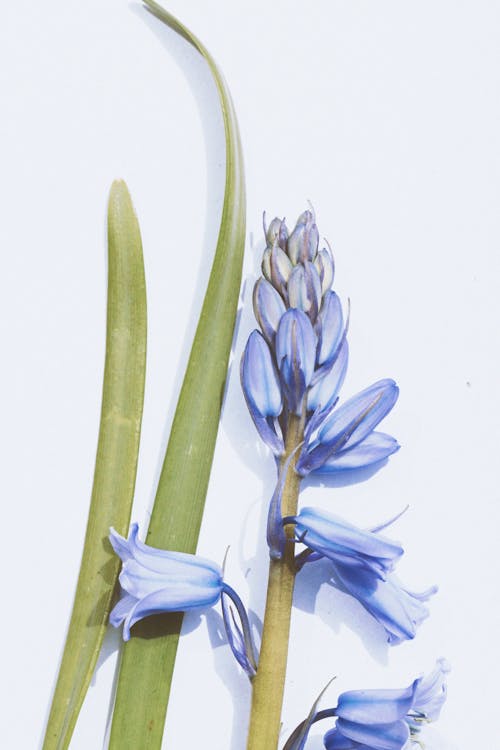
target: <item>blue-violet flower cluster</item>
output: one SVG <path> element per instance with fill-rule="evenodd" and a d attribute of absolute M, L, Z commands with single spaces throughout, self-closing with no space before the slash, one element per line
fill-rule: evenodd
<path fill-rule="evenodd" d="M 329 247 L 319 248 L 319 236 L 313 213 L 305 210 L 290 234 L 284 221 L 274 218 L 266 232 L 267 245 L 262 262 L 263 276 L 255 284 L 253 299 L 255 315 L 260 327 L 250 335 L 242 358 L 241 379 L 248 407 L 258 432 L 277 457 L 283 455 L 289 414 L 304 418 L 304 441 L 294 469 L 302 476 L 315 472 L 332 473 L 348 469 L 357 469 L 382 462 L 399 448 L 393 437 L 373 431 L 394 405 L 399 389 L 393 380 L 383 379 L 370 386 L 336 409 L 338 395 L 346 373 L 348 361 L 347 329 L 339 297 L 331 288 L 334 276 L 334 263 Z"/>

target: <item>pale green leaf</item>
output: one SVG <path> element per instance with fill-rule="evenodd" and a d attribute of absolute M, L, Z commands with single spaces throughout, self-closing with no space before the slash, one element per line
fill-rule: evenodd
<path fill-rule="evenodd" d="M 245 234 L 245 198 L 243 164 L 238 128 L 233 106 L 227 86 L 213 59 L 199 40 L 170 14 L 151 0 L 146 0 L 146 5 L 153 14 L 181 35 L 201 53 L 211 69 L 218 91 L 223 115 L 226 143 L 226 167 L 225 194 L 220 230 L 210 278 L 181 391 L 158 487 L 147 539 L 152 546 L 195 553 L 214 450 L 239 294 Z M 132 639 L 124 646 L 109 746 L 111 750 L 136 750 L 160 748 L 182 616 L 176 614 L 150 618 L 135 626 Z"/>
<path fill-rule="evenodd" d="M 111 524 L 121 533 L 127 534 L 135 484 L 143 405 L 146 358 L 146 293 L 141 240 L 138 224 L 125 182 L 117 181 L 111 187 L 108 214 L 108 292 L 106 354 L 100 426 L 92 495 L 82 559 L 72 614 L 42 750 L 61 750 L 68 747 L 78 714 L 89 685 L 106 628 L 120 562 L 113 553 L 107 537 Z"/>

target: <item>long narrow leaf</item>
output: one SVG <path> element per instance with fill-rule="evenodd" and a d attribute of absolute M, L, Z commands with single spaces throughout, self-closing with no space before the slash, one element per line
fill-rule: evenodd
<path fill-rule="evenodd" d="M 157 492 L 147 540 L 153 546 L 188 552 L 195 552 L 202 517 L 220 415 L 220 411 L 239 293 L 245 233 L 245 198 L 243 164 L 237 122 L 228 89 L 213 59 L 201 43 L 171 15 L 151 0 L 146 0 L 147 9 L 181 35 L 201 53 L 207 62 L 215 79 L 222 108 L 226 142 L 226 173 L 224 202 L 220 230 L 210 278 L 176 411 Z M 174 614 L 149 619 L 135 626 L 133 637 L 126 645 L 123 653 L 110 740 L 110 750 L 141 750 L 161 747 L 165 716 L 182 619 L 182 615 Z"/>
<path fill-rule="evenodd" d="M 68 747 L 75 724 L 95 666 L 106 628 L 119 565 L 107 540 L 110 524 L 125 534 L 128 530 L 135 483 L 143 405 L 146 356 L 146 295 L 142 248 L 139 227 L 125 182 L 116 181 L 111 188 L 108 213 L 108 296 L 106 352 L 100 427 L 92 495 L 82 560 L 71 619 L 47 726 L 43 750 L 61 750 Z"/>

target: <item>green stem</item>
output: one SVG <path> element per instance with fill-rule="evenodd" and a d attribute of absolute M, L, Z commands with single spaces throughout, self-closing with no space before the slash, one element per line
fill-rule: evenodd
<path fill-rule="evenodd" d="M 257 673 L 253 681 L 252 702 L 247 750 L 276 750 L 278 743 L 287 663 L 291 613 L 296 570 L 294 560 L 294 544 L 289 543 L 281 560 L 270 560 L 266 606 L 263 627 L 262 642 Z M 300 478 L 293 470 L 289 470 L 282 495 L 282 516 L 291 516 L 297 513 L 298 498 L 300 489 Z M 303 419 L 292 414 L 288 424 L 285 453 L 281 461 L 282 468 L 287 459 L 303 439 Z M 293 529 L 287 529 L 287 536 L 292 537 Z"/>

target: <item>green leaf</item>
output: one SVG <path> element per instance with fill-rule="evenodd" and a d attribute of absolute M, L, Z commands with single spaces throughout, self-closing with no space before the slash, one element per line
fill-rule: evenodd
<path fill-rule="evenodd" d="M 227 86 L 213 59 L 199 40 L 170 14 L 151 0 L 146 0 L 146 5 L 153 14 L 181 35 L 201 53 L 209 65 L 217 87 L 222 108 L 226 142 L 226 173 L 224 202 L 220 230 L 210 278 L 175 415 L 154 505 L 147 540 L 152 546 L 193 553 L 196 549 L 215 444 L 239 293 L 245 236 L 245 197 L 243 163 L 238 128 L 233 106 Z M 132 639 L 124 646 L 118 685 L 109 748 L 113 750 L 160 748 L 182 618 L 180 613 L 149 618 L 134 627 Z"/>
<path fill-rule="evenodd" d="M 108 211 L 108 288 L 106 354 L 99 435 L 91 501 L 81 565 L 70 623 L 42 750 L 59 750 L 67 748 L 97 660 L 106 628 L 119 569 L 119 561 L 114 554 L 108 540 L 109 527 L 113 525 L 120 533 L 127 534 L 135 485 L 143 405 L 146 359 L 146 291 L 140 231 L 128 190 L 123 181 L 115 181 L 111 187 Z"/>

